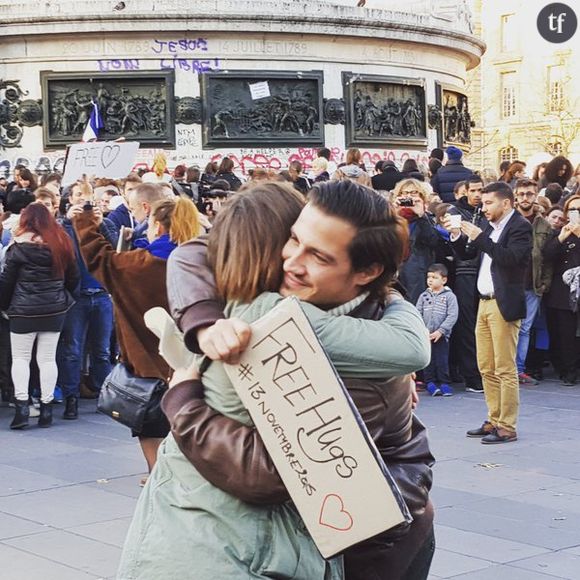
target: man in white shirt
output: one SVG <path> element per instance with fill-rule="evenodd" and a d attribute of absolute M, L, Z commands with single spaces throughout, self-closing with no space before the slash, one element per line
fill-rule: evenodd
<path fill-rule="evenodd" d="M 525 286 L 525 274 L 532 247 L 532 229 L 530 223 L 514 210 L 514 195 L 510 186 L 502 181 L 488 184 L 482 191 L 482 209 L 490 225 L 484 231 L 470 222 L 463 221 L 460 229 L 451 229 L 451 241 L 455 251 L 464 259 L 479 254 L 480 260 L 477 283 L 479 302 L 476 331 L 477 360 L 482 379 L 488 412 L 488 418 L 481 427 L 466 432 L 468 437 L 481 437 L 484 444 L 508 443 L 517 440 L 516 426 L 519 409 L 519 387 L 516 360 L 517 343 L 521 319 L 526 317 Z"/>

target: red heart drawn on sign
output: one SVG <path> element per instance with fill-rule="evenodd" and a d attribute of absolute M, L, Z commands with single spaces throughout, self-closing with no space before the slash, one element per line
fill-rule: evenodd
<path fill-rule="evenodd" d="M 344 504 L 342 498 L 336 494 L 328 494 L 324 499 L 321 508 L 319 519 L 320 524 L 338 531 L 347 531 L 351 529 L 354 523 L 351 514 L 344 508 Z"/>

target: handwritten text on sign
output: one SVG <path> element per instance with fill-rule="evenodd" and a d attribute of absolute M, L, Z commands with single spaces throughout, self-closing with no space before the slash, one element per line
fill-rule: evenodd
<path fill-rule="evenodd" d="M 225 366 L 240 397 L 247 408 L 297 508 L 322 555 L 329 557 L 356 543 L 393 527 L 405 521 L 393 492 L 373 453 L 352 408 L 342 385 L 296 299 L 289 297 L 267 315 L 252 325 L 252 341 L 238 365 Z"/>
<path fill-rule="evenodd" d="M 72 145 L 68 148 L 63 178 L 63 184 L 68 185 L 82 178 L 83 174 L 114 179 L 124 178 L 131 172 L 139 146 L 138 142 L 93 142 L 89 143 L 80 143 Z"/>

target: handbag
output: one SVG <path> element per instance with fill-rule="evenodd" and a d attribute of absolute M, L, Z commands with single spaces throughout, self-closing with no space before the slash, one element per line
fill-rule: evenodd
<path fill-rule="evenodd" d="M 166 382 L 157 378 L 143 378 L 134 376 L 124 363 L 117 363 L 105 380 L 101 389 L 96 410 L 107 415 L 138 433 L 143 429 L 143 424 L 153 422 L 163 417 L 160 402 L 163 395 L 167 388 Z"/>

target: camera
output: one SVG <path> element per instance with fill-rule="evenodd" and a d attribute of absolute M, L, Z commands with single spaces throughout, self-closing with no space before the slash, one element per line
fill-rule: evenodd
<path fill-rule="evenodd" d="M 404 198 L 400 198 L 398 199 L 398 203 L 400 207 L 414 207 L 414 200 L 411 198 L 406 197 Z"/>
<path fill-rule="evenodd" d="M 82 209 L 85 211 L 92 211 L 94 206 L 94 205 L 92 202 L 88 201 L 86 201 L 83 206 Z"/>

